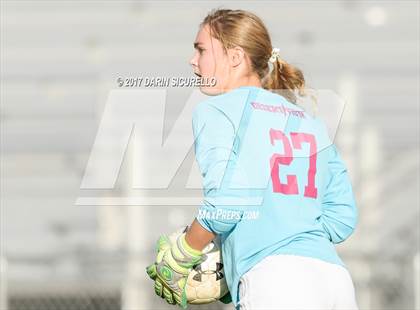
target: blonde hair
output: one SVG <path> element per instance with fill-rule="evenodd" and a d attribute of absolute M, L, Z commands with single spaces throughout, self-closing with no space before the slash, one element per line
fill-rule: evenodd
<path fill-rule="evenodd" d="M 270 59 L 273 48 L 268 31 L 261 19 L 253 13 L 244 10 L 214 9 L 206 16 L 200 26 L 209 26 L 211 36 L 220 41 L 225 51 L 230 48 L 237 46 L 241 47 L 248 56 L 251 62 L 252 69 L 260 78 L 263 88 L 280 94 L 293 103 L 297 102 L 296 90 L 300 96 L 305 96 L 305 80 L 302 71 L 279 57 L 277 57 L 270 72 L 268 61 Z"/>

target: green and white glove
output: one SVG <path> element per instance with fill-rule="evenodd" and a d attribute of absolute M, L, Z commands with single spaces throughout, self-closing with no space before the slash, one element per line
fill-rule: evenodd
<path fill-rule="evenodd" d="M 203 258 L 202 252 L 191 248 L 187 243 L 185 239 L 185 231 L 175 240 L 171 240 L 168 236 L 163 235 L 159 238 L 157 246 L 158 253 L 155 263 L 147 267 L 146 271 L 148 274 L 155 282 L 154 288 L 157 295 L 165 299 L 170 304 L 177 304 L 185 309 L 187 306 L 187 299 L 185 291 L 185 286 L 188 275 L 194 266 L 202 262 Z"/>

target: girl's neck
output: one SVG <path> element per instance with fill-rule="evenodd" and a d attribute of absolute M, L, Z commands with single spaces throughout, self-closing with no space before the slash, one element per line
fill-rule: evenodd
<path fill-rule="evenodd" d="M 236 82 L 231 84 L 226 88 L 226 91 L 229 91 L 233 89 L 245 86 L 252 86 L 262 88 L 262 84 L 261 81 L 258 76 L 254 75 L 252 75 L 252 76 L 244 78 L 238 81 L 234 81 Z"/>

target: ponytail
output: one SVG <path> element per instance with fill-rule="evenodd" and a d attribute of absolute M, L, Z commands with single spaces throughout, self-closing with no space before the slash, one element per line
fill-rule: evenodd
<path fill-rule="evenodd" d="M 291 102 L 295 104 L 297 103 L 296 90 L 299 96 L 306 96 L 305 87 L 305 79 L 302 71 L 298 68 L 286 62 L 278 57 L 276 57 L 272 65 L 273 66 L 272 71 L 268 73 L 266 77 L 262 79 L 263 88 L 278 93 L 283 96 Z"/>

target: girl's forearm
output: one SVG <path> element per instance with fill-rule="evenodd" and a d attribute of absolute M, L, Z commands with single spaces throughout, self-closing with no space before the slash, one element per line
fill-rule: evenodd
<path fill-rule="evenodd" d="M 216 236 L 216 235 L 202 227 L 200 223 L 196 220 L 194 220 L 186 234 L 185 239 L 188 244 L 194 249 L 202 251 L 206 245 L 207 246 Z"/>

